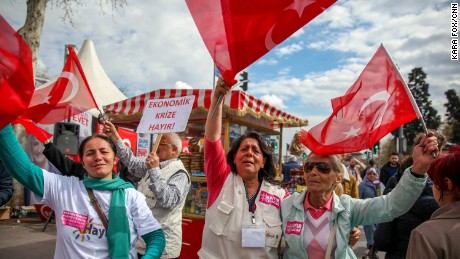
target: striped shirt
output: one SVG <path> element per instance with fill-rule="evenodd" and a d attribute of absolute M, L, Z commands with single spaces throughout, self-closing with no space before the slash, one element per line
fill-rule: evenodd
<path fill-rule="evenodd" d="M 131 149 L 124 145 L 122 139 L 115 142 L 118 154 L 118 156 L 123 164 L 128 167 L 128 174 L 139 178 L 143 178 L 147 172 L 149 175 L 150 180 L 149 189 L 154 193 L 156 200 L 156 206 L 157 206 L 167 209 L 173 208 L 179 204 L 187 195 L 190 187 L 190 181 L 189 183 L 187 172 L 183 171 L 179 171 L 167 180 L 166 180 L 161 172 L 161 168 L 169 164 L 170 162 L 178 160 L 178 158 L 168 160 L 160 162 L 160 167 L 149 169 L 146 167 L 145 157 L 135 157 Z"/>

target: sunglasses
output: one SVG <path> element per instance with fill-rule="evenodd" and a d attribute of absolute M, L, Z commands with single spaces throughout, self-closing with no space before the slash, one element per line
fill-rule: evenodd
<path fill-rule="evenodd" d="M 169 145 L 173 146 L 173 144 L 164 142 L 159 142 L 159 145 Z"/>
<path fill-rule="evenodd" d="M 332 168 L 330 164 L 325 162 L 306 162 L 304 165 L 304 171 L 305 173 L 309 173 L 316 167 L 319 172 L 323 174 L 329 174 L 332 170 Z"/>

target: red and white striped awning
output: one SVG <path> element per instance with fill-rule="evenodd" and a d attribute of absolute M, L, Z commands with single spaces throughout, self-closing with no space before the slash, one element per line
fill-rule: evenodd
<path fill-rule="evenodd" d="M 192 112 L 199 107 L 208 110 L 210 106 L 212 93 L 213 89 L 160 89 L 111 104 L 103 107 L 105 111 L 110 117 L 121 118 L 125 118 L 133 116 L 140 117 L 147 101 L 151 99 L 160 99 L 173 98 L 177 97 L 195 95 L 195 100 L 192 108 Z M 284 127 L 295 127 L 306 126 L 308 122 L 304 120 L 282 111 L 255 97 L 250 95 L 243 91 L 231 91 L 230 95 L 227 95 L 224 100 L 224 111 L 231 114 L 235 114 L 239 116 L 243 116 L 249 114 L 257 118 L 263 117 L 268 119 L 271 123 L 271 128 L 278 128 L 281 124 Z"/>

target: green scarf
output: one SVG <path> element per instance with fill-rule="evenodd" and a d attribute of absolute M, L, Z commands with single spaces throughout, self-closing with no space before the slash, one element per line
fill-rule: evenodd
<path fill-rule="evenodd" d="M 109 219 L 108 217 L 109 224 L 107 232 L 109 254 L 111 258 L 122 258 L 124 259 L 129 258 L 130 238 L 130 234 L 128 220 L 126 215 L 125 198 L 125 188 L 134 188 L 134 186 L 118 177 L 119 176 L 112 174 L 112 180 L 106 180 L 94 178 L 89 178 L 86 173 L 84 176 L 83 183 L 86 187 L 95 190 L 111 190 L 112 194 L 109 211 Z"/>

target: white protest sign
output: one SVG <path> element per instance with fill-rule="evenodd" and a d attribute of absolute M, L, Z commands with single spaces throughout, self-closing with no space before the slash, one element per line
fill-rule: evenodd
<path fill-rule="evenodd" d="M 152 99 L 147 102 L 144 109 L 143 114 L 137 129 L 136 133 L 150 133 L 154 134 L 159 133 L 167 133 L 184 131 L 187 124 L 195 97 L 194 95 L 188 96 L 165 99 Z"/>

